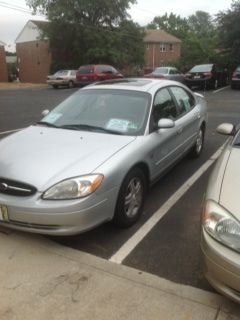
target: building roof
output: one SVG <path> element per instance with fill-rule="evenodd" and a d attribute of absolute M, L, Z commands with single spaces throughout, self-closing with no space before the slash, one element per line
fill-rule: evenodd
<path fill-rule="evenodd" d="M 43 29 L 45 25 L 46 26 L 49 22 L 48 21 L 34 20 L 28 20 L 30 21 L 36 25 L 39 29 Z"/>
<path fill-rule="evenodd" d="M 170 34 L 162 30 L 155 29 L 147 29 L 145 30 L 146 34 L 144 38 L 144 42 L 147 43 L 181 43 L 181 40 Z"/>

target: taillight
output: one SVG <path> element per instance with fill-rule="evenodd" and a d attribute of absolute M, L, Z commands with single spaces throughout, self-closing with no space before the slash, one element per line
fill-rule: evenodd
<path fill-rule="evenodd" d="M 192 74 L 188 73 L 184 75 L 184 77 L 189 78 L 192 76 L 190 75 Z"/>

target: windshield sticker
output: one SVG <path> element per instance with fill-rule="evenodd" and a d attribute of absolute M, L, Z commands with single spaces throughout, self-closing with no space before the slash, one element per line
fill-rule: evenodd
<path fill-rule="evenodd" d="M 137 126 L 131 121 L 123 119 L 110 119 L 107 124 L 106 127 L 106 128 L 110 130 L 114 130 L 123 132 L 127 132 L 130 129 L 137 129 Z"/>
<path fill-rule="evenodd" d="M 44 121 L 46 121 L 50 123 L 53 123 L 59 119 L 62 115 L 63 114 L 59 113 L 52 112 L 50 113 L 46 116 L 44 117 Z"/>

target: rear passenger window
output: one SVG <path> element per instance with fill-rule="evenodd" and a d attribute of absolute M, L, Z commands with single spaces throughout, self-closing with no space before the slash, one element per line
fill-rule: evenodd
<path fill-rule="evenodd" d="M 195 99 L 192 94 L 191 94 L 182 88 L 177 86 L 175 87 L 171 87 L 172 94 L 173 94 L 176 100 L 178 105 L 179 113 L 181 115 L 191 110 L 195 105 Z"/>

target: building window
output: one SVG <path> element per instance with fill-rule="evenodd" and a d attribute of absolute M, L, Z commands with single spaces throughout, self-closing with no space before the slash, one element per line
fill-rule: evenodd
<path fill-rule="evenodd" d="M 173 44 L 169 43 L 169 51 L 171 52 L 175 51 L 173 49 Z"/>
<path fill-rule="evenodd" d="M 165 43 L 160 43 L 160 52 L 166 52 L 167 50 L 167 44 Z"/>

